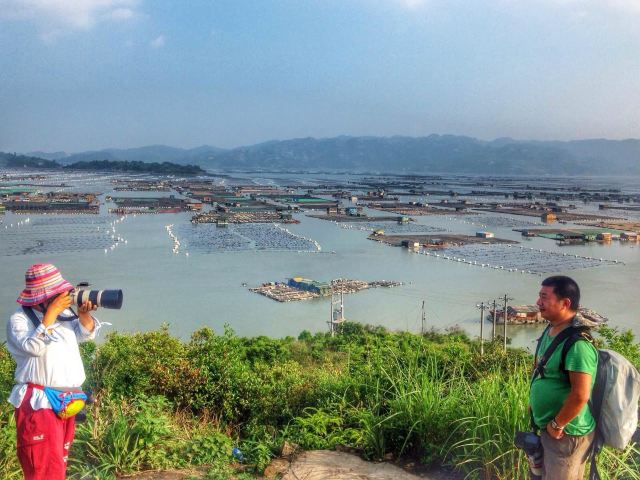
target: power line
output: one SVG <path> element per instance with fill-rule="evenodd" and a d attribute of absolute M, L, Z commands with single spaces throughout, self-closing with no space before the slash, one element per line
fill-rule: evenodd
<path fill-rule="evenodd" d="M 497 303 L 495 299 L 494 298 L 493 302 L 492 325 L 493 323 L 492 330 L 492 341 L 495 341 L 496 336 L 497 316 Z"/>
<path fill-rule="evenodd" d="M 504 351 L 506 354 L 507 346 L 507 333 L 508 311 L 508 302 L 514 299 L 510 297 L 509 298 L 507 294 L 504 294 L 503 299 L 503 305 L 504 309 L 503 312 L 504 322 L 503 341 L 503 345 Z"/>
<path fill-rule="evenodd" d="M 485 309 L 486 311 L 489 307 L 487 304 L 486 306 L 484 301 L 479 304 L 475 306 L 480 309 L 480 355 L 483 356 L 484 352 L 484 340 L 483 331 L 484 321 L 484 317 Z"/>

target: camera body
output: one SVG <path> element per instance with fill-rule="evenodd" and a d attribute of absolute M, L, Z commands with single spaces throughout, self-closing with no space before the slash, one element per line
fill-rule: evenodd
<path fill-rule="evenodd" d="M 90 290 L 88 283 L 84 282 L 77 285 L 74 289 L 69 292 L 72 304 L 80 306 L 85 302 L 89 301 L 96 306 L 109 309 L 119 309 L 122 307 L 123 299 L 123 294 L 122 290 Z"/>
<path fill-rule="evenodd" d="M 533 478 L 541 478 L 544 467 L 544 453 L 541 441 L 540 436 L 533 432 L 517 432 L 514 441 L 515 446 L 521 449 L 525 452 Z"/>

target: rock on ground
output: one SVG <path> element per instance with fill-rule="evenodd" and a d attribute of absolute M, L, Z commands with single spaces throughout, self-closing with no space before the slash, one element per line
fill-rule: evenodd
<path fill-rule="evenodd" d="M 419 477 L 408 473 L 396 466 L 386 463 L 375 463 L 367 462 L 355 455 L 343 452 L 333 451 L 317 450 L 304 452 L 294 459 L 287 469 L 282 472 L 282 480 L 415 480 L 428 478 L 423 476 Z"/>

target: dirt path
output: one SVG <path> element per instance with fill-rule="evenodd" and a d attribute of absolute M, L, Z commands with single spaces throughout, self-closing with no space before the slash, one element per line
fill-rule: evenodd
<path fill-rule="evenodd" d="M 355 454 L 340 451 L 314 450 L 292 455 L 293 461 L 286 458 L 276 458 L 266 469 L 263 476 L 256 476 L 256 479 L 269 480 L 393 480 L 460 480 L 463 476 L 440 470 L 430 471 L 419 471 L 419 473 L 410 473 L 395 465 L 388 463 L 379 463 L 365 461 Z M 124 477 L 128 480 L 185 480 L 189 478 L 204 478 L 207 469 L 203 467 L 198 469 L 155 472 L 146 472 L 135 475 Z M 407 465 L 412 471 L 416 472 L 415 468 Z"/>
<path fill-rule="evenodd" d="M 411 475 L 398 467 L 387 463 L 377 463 L 367 462 L 355 455 L 343 452 L 316 450 L 301 453 L 290 465 L 287 470 L 283 472 L 282 480 L 411 480 L 426 479 L 431 477 Z"/>

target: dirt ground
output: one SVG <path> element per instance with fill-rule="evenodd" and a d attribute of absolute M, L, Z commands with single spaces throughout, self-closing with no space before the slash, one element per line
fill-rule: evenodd
<path fill-rule="evenodd" d="M 265 471 L 265 476 L 255 478 L 263 480 L 273 479 L 290 480 L 460 480 L 461 476 L 443 471 L 430 471 L 422 468 L 418 469 L 410 464 L 405 465 L 406 469 L 411 471 L 411 473 L 396 465 L 389 463 L 366 462 L 355 454 L 338 451 L 315 450 L 300 453 L 291 460 L 284 458 L 275 459 Z M 135 480 L 183 480 L 190 477 L 202 477 L 207 473 L 205 469 L 175 471 L 147 472 L 124 478 Z"/>

